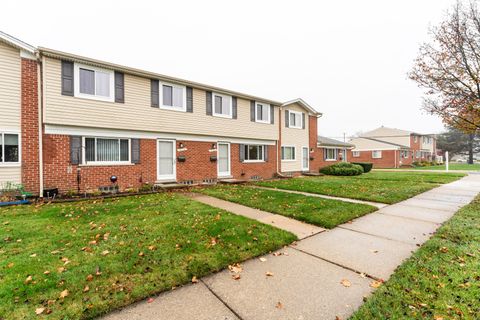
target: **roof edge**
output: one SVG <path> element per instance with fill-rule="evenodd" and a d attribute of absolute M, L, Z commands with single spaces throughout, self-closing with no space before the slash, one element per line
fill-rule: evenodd
<path fill-rule="evenodd" d="M 37 49 L 33 46 L 25 42 L 6 33 L 2 31 L 0 31 L 0 41 L 4 42 L 18 49 L 26 51 L 32 54 L 35 54 L 36 50 Z"/>
<path fill-rule="evenodd" d="M 283 107 L 296 103 L 301 105 L 309 111 L 313 113 L 319 117 L 321 117 L 323 114 L 315 109 L 302 99 L 301 98 L 297 98 L 283 103 L 281 106 Z"/>

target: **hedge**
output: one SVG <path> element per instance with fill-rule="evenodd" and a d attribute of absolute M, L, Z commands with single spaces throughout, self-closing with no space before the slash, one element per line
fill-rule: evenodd
<path fill-rule="evenodd" d="M 367 173 L 371 171 L 373 167 L 373 163 L 361 162 L 354 162 L 353 164 L 359 165 L 363 167 L 364 173 Z"/>
<path fill-rule="evenodd" d="M 333 165 L 325 167 L 320 169 L 320 172 L 326 175 L 343 176 L 352 176 L 361 175 L 364 171 L 362 166 L 355 164 L 344 162 L 340 162 Z"/>

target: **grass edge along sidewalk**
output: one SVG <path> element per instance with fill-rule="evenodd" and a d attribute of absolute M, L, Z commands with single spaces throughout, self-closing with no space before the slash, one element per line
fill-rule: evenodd
<path fill-rule="evenodd" d="M 197 192 L 224 200 L 229 201 L 264 211 L 281 215 L 321 227 L 330 229 L 336 226 L 377 210 L 377 208 L 369 205 L 346 202 L 338 200 L 326 199 L 272 190 L 268 190 L 250 187 L 245 185 L 219 185 L 215 186 L 193 189 Z"/>
<path fill-rule="evenodd" d="M 438 230 L 436 234 L 429 240 L 410 258 L 401 265 L 387 282 L 378 289 L 350 319 L 355 320 L 384 319 L 480 319 L 480 264 L 480 195 L 475 200 L 462 208 Z"/>
<path fill-rule="evenodd" d="M 192 200 L 175 193 L 158 194 L 76 203 L 0 208 L 0 319 L 35 319 L 48 314 L 48 319 L 67 319 L 92 318 L 183 284 L 224 268 L 231 264 L 249 259 L 277 249 L 297 239 L 293 234 Z"/>
<path fill-rule="evenodd" d="M 448 173 L 400 172 L 373 172 L 351 177 L 324 176 L 316 177 L 301 177 L 282 180 L 263 181 L 255 183 L 259 186 L 298 191 L 347 198 L 391 204 L 402 201 L 434 188 L 444 183 L 448 183 L 459 179 L 465 176 L 465 174 L 459 173 Z"/>

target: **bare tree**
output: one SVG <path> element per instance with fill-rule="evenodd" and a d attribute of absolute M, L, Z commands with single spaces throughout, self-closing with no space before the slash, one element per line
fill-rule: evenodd
<path fill-rule="evenodd" d="M 440 116 L 447 126 L 456 128 L 466 133 L 475 134 L 480 128 L 480 14 L 475 0 L 465 4 L 459 1 L 446 14 L 445 20 L 438 26 L 429 30 L 432 37 L 430 42 L 421 45 L 419 55 L 409 76 L 413 80 L 417 82 L 419 86 L 426 89 L 424 101 L 424 109 L 431 113 Z"/>

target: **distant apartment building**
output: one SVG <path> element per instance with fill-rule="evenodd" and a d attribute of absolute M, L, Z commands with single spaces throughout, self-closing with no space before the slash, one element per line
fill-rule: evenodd
<path fill-rule="evenodd" d="M 405 130 L 383 127 L 364 133 L 360 136 L 351 140 L 350 143 L 356 145 L 349 153 L 351 162 L 372 162 L 375 168 L 395 168 L 412 166 L 413 162 L 441 160 L 437 157 L 436 144 L 436 140 L 434 135 L 422 134 Z"/>

